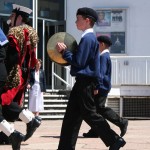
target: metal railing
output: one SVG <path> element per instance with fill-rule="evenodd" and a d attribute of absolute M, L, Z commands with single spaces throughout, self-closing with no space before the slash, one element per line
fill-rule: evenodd
<path fill-rule="evenodd" d="M 148 56 L 111 56 L 112 64 L 112 86 L 119 86 L 122 84 L 137 85 L 149 85 L 150 83 L 150 57 Z M 53 63 L 52 66 L 52 89 L 54 89 L 54 78 L 56 78 L 60 80 L 66 85 L 66 89 L 71 89 L 73 85 L 75 80 L 74 79 L 70 74 L 70 66 L 61 66 L 63 67 L 65 72 L 66 72 L 66 76 L 64 80 L 62 77 L 55 73 L 54 67 L 55 63 Z"/>
<path fill-rule="evenodd" d="M 117 56 L 119 57 L 114 56 L 116 57 L 111 57 L 112 61 L 112 85 L 131 84 L 129 85 L 137 84 L 141 84 L 146 85 L 150 84 L 150 57 L 148 56 Z"/>
<path fill-rule="evenodd" d="M 72 88 L 75 81 L 74 76 L 73 78 L 70 74 L 70 66 L 62 66 L 63 70 L 65 73 L 66 74 L 65 79 L 63 77 L 56 73 L 55 69 L 55 65 L 56 65 L 53 61 L 52 64 L 52 90 L 56 89 L 55 88 L 55 79 L 59 80 L 67 86 L 65 88 L 68 90 Z"/>

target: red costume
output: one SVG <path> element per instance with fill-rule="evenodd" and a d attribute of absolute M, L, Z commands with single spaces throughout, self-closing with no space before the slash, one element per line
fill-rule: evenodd
<path fill-rule="evenodd" d="M 35 50 L 38 40 L 38 36 L 36 32 L 32 27 L 27 25 L 29 22 L 29 15 L 33 11 L 29 8 L 15 4 L 13 4 L 13 9 L 11 14 L 7 23 L 9 25 L 10 29 L 8 33 L 8 42 L 9 40 L 8 48 L 6 52 L 6 67 L 8 75 L 7 77 L 6 84 L 4 81 L 4 87 L 2 84 L 2 92 L 0 102 L 2 102 L 2 109 L 0 109 L 0 130 L 9 138 L 6 140 L 10 141 L 13 150 L 20 150 L 21 142 L 29 139 L 40 125 L 41 123 L 41 118 L 37 116 L 36 118 L 33 113 L 26 109 L 20 106 L 25 90 L 29 75 L 30 69 L 35 66 L 36 59 Z M 8 121 L 14 122 L 19 119 L 22 120 L 26 125 L 26 135 L 24 135 L 18 131 L 13 127 L 12 127 Z"/>
<path fill-rule="evenodd" d="M 17 102 L 19 105 L 21 104 L 24 93 L 24 92 L 29 75 L 29 70 L 35 66 L 36 60 L 36 55 L 35 53 L 36 45 L 38 41 L 38 37 L 36 31 L 31 27 L 25 24 L 24 24 L 10 29 L 8 35 L 9 43 L 10 41 L 9 46 L 7 52 L 8 62 L 6 57 L 6 61 L 8 73 L 7 81 L 4 90 L 5 88 L 5 92 L 1 95 L 2 103 L 2 105 L 8 105 L 13 101 Z M 25 63 L 25 67 L 24 65 Z"/>

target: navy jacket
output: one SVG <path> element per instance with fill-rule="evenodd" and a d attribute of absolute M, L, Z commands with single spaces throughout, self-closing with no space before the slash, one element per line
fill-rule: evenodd
<path fill-rule="evenodd" d="M 94 34 L 95 33 L 89 32 L 91 33 L 88 33 L 84 36 L 81 39 L 80 43 L 79 43 L 77 51 L 76 50 L 73 54 L 72 52 L 68 50 L 64 52 L 63 57 L 71 66 L 71 69 L 70 74 L 77 77 L 82 75 L 86 76 L 93 77 L 98 81 L 100 65 L 99 60 L 100 62 L 99 49 L 99 45 L 97 40 Z"/>
<path fill-rule="evenodd" d="M 101 56 L 100 54 L 100 66 L 101 64 L 100 73 L 101 83 L 99 87 L 99 94 L 102 96 L 107 96 L 111 88 L 111 69 L 112 67 L 110 55 L 107 51 L 105 54 L 104 52 Z"/>
<path fill-rule="evenodd" d="M 41 92 L 46 92 L 46 80 L 45 73 L 41 68 L 39 71 L 39 82 L 41 90 Z M 35 81 L 35 69 L 32 69 L 30 73 L 30 76 L 29 83 L 31 86 L 32 87 Z"/>

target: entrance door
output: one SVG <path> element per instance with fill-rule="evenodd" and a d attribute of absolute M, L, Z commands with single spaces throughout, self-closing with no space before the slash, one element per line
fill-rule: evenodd
<path fill-rule="evenodd" d="M 65 21 L 54 21 L 46 19 L 47 20 L 40 20 L 39 18 L 38 23 L 38 34 L 40 38 L 38 48 L 38 52 L 37 57 L 43 60 L 43 66 L 42 66 L 45 71 L 46 76 L 47 88 L 51 89 L 52 85 L 52 62 L 49 57 L 47 51 L 47 45 L 48 41 L 52 35 L 53 35 L 58 32 L 63 32 L 67 29 L 65 29 L 66 25 L 65 26 Z M 55 64 L 54 67 L 54 71 L 60 76 L 64 78 L 65 78 L 65 71 L 64 71 L 62 66 Z M 65 87 L 64 83 L 62 82 L 57 78 L 55 78 L 53 82 L 54 82 L 54 89 L 61 89 Z"/>

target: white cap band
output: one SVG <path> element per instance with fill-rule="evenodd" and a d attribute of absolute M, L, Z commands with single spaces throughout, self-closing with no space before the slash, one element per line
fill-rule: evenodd
<path fill-rule="evenodd" d="M 17 9 L 22 12 L 24 12 L 28 14 L 31 14 L 32 10 L 26 7 L 20 5 L 14 4 L 13 5 L 13 9 Z"/>

